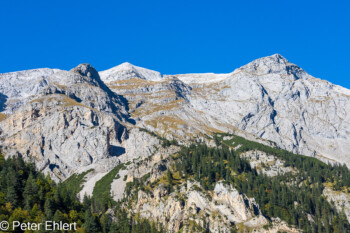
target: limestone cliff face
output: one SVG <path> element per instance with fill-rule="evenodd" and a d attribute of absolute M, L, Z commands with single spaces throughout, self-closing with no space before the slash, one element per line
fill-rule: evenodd
<path fill-rule="evenodd" d="M 76 169 L 80 167 L 89 165 L 102 159 L 115 156 L 108 149 L 114 144 L 119 144 L 125 130 L 124 126 L 120 124 L 114 116 L 108 115 L 78 103 L 63 95 L 50 95 L 50 97 L 44 97 L 27 105 L 15 114 L 11 115 L 0 123 L 3 149 L 7 155 L 21 155 L 28 159 L 34 158 L 39 169 L 48 172 L 53 172 L 58 178 L 63 180 L 71 174 Z"/>
<path fill-rule="evenodd" d="M 350 90 L 332 84 L 326 81 L 314 78 L 298 67 L 279 55 L 259 59 L 234 71 L 225 79 L 218 83 L 220 91 L 212 98 L 197 98 L 194 105 L 198 106 L 198 110 L 206 111 L 210 117 L 215 119 L 219 122 L 224 122 L 265 139 L 273 141 L 280 147 L 297 153 L 324 158 L 342 163 L 350 164 L 349 147 L 349 126 Z"/>
<path fill-rule="evenodd" d="M 176 137 L 180 140 L 186 140 L 201 133 L 209 133 L 214 131 L 234 132 L 246 137 L 248 135 L 274 142 L 280 147 L 297 153 L 313 156 L 326 161 L 334 161 L 350 165 L 350 142 L 349 138 L 350 126 L 350 90 L 346 89 L 323 80 L 312 77 L 299 67 L 289 62 L 279 54 L 258 59 L 228 74 L 192 74 L 163 76 L 162 80 L 132 77 L 121 79 L 121 72 L 117 69 L 100 72 L 102 80 L 114 91 L 125 96 L 130 102 L 131 115 L 136 119 L 139 125 L 155 131 L 170 138 Z"/>
<path fill-rule="evenodd" d="M 168 232 L 202 232 L 205 230 L 212 232 L 231 232 L 232 227 L 242 232 L 254 230 L 254 232 L 276 232 L 280 231 L 291 232 L 298 232 L 298 230 L 287 227 L 286 223 L 275 220 L 273 220 L 270 227 L 265 227 L 269 222 L 261 213 L 260 209 L 253 198 L 248 198 L 246 195 L 238 193 L 236 189 L 218 182 L 213 192 L 208 192 L 201 190 L 200 186 L 197 182 L 189 181 L 177 191 L 169 194 L 164 186 L 158 186 L 151 194 L 139 191 L 137 200 L 134 202 L 133 211 L 140 214 L 142 218 L 151 219 L 166 226 Z"/>
<path fill-rule="evenodd" d="M 118 150 L 123 140 L 127 139 L 127 130 L 124 124 L 128 121 L 126 108 L 121 100 L 106 87 L 100 79 L 97 71 L 87 64 L 83 64 L 69 72 L 65 71 L 55 71 L 47 79 L 44 86 L 32 92 L 29 100 L 17 102 L 18 109 L 0 123 L 1 141 L 2 148 L 8 156 L 15 155 L 21 155 L 28 159 L 34 159 L 39 169 L 51 174 L 53 178 L 63 180 L 79 168 L 104 160 L 106 169 L 112 168 L 120 162 L 117 157 L 121 155 L 123 150 Z"/>

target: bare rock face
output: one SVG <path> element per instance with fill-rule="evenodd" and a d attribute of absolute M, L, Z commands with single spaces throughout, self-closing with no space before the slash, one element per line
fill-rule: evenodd
<path fill-rule="evenodd" d="M 161 186 L 156 189 L 153 194 L 154 198 L 141 191 L 139 193 L 137 202 L 135 208 L 143 217 L 150 218 L 163 223 L 168 226 L 168 232 L 178 232 L 182 226 L 185 232 L 197 232 L 199 229 L 192 228 L 189 224 L 190 221 L 195 222 L 203 228 L 209 228 L 211 232 L 215 232 L 219 229 L 225 232 L 229 232 L 230 226 L 230 222 L 235 224 L 248 221 L 261 214 L 255 202 L 240 194 L 235 189 L 231 189 L 220 184 L 216 186 L 213 194 L 208 194 L 197 191 L 194 187 L 199 187 L 197 183 L 188 182 L 181 190 L 181 197 L 176 197 L 175 193 L 165 198 L 160 198 L 168 195 L 166 190 Z M 268 223 L 262 215 L 257 217 L 263 219 L 257 227 L 262 226 Z"/>
<path fill-rule="evenodd" d="M 32 92 L 29 99 L 17 101 L 19 108 L 7 116 L 0 124 L 1 145 L 7 156 L 19 155 L 29 160 L 34 159 L 39 169 L 52 175 L 54 179 L 63 180 L 80 168 L 103 161 L 106 170 L 110 169 L 120 162 L 118 158 L 123 152 L 116 150 L 127 137 L 127 130 L 124 124 L 128 121 L 126 107 L 122 101 L 106 87 L 100 79 L 96 70 L 89 65 L 83 64 L 69 72 L 65 71 L 58 71 L 50 72 L 44 69 L 45 73 L 52 73 L 45 78 L 44 85 Z M 9 87 L 7 93 L 11 93 Z"/>
<path fill-rule="evenodd" d="M 119 135 L 126 129 L 112 116 L 106 115 L 84 106 L 80 105 L 67 97 L 63 95 L 51 95 L 27 105 L 15 114 L 9 116 L 6 120 L 2 121 L 0 126 L 2 131 L 1 135 L 3 139 L 2 144 L 4 149 L 8 155 L 14 154 L 19 154 L 29 159 L 34 158 L 39 169 L 49 172 L 49 168 L 60 179 L 67 177 L 78 167 L 85 166 L 112 155 L 108 152 L 112 144 L 118 144 L 118 138 L 112 135 Z"/>
<path fill-rule="evenodd" d="M 168 232 L 177 232 L 181 229 L 182 232 L 201 232 L 207 228 L 211 232 L 231 232 L 232 224 L 236 225 L 236 229 L 243 232 L 248 229 L 258 232 L 277 232 L 281 230 L 288 232 L 299 232 L 295 229 L 287 227 L 286 222 L 276 221 L 271 222 L 274 227 L 270 228 L 262 228 L 270 222 L 262 215 L 259 207 L 253 198 L 249 198 L 243 194 L 239 194 L 237 190 L 221 183 L 217 183 L 213 192 L 205 192 L 199 188 L 201 186 L 197 183 L 188 181 L 178 192 L 168 194 L 166 188 L 159 186 L 154 190 L 152 194 L 148 194 L 142 191 L 139 191 L 137 200 L 133 209 L 144 218 L 150 219 L 163 224 L 167 227 Z"/>
<path fill-rule="evenodd" d="M 97 80 L 99 79 L 99 75 L 97 71 L 89 64 L 85 63 L 86 64 L 81 64 L 71 70 L 71 72 L 77 73 L 83 76 L 89 77 Z"/>
<path fill-rule="evenodd" d="M 349 115 L 344 111 L 350 107 L 349 90 L 312 77 L 304 71 L 286 60 L 279 55 L 259 59 L 238 69 L 216 84 L 217 92 L 208 99 L 208 95 L 199 95 L 191 102 L 196 109 L 207 113 L 208 117 L 214 122 L 231 125 L 257 136 L 275 142 L 279 146 L 293 152 L 327 159 L 349 164 L 349 157 L 347 153 L 350 144 L 346 141 L 349 124 Z M 204 84 L 200 88 L 207 93 L 214 88 Z M 185 78 L 181 79 L 186 82 Z"/>
<path fill-rule="evenodd" d="M 33 95 L 37 94 L 40 90 L 48 85 L 47 78 L 53 74 L 58 72 L 61 70 L 53 69 L 49 69 L 45 68 L 43 69 L 39 69 L 23 71 L 15 72 L 0 74 L 0 110 L 1 112 L 9 114 L 13 112 L 28 101 L 28 98 Z"/>
<path fill-rule="evenodd" d="M 350 90 L 313 77 L 296 65 L 291 63 L 279 54 L 258 59 L 228 74 L 192 74 L 164 76 L 160 79 L 139 78 L 137 74 L 124 80 L 123 72 L 114 68 L 100 73 L 104 81 L 115 93 L 122 94 L 129 101 L 130 113 L 140 126 L 145 127 L 169 138 L 175 137 L 179 140 L 184 142 L 199 135 L 215 132 L 233 132 L 240 135 L 274 142 L 278 146 L 293 152 L 315 157 L 325 161 L 345 163 L 350 167 L 350 142 L 349 138 L 350 126 Z"/>
<path fill-rule="evenodd" d="M 279 175 L 282 175 L 289 172 L 294 172 L 296 174 L 297 170 L 285 165 L 285 161 L 282 160 L 278 158 L 277 157 L 258 150 L 253 150 L 255 151 L 248 151 L 241 154 L 240 156 L 248 160 L 252 168 L 256 169 L 259 174 L 261 173 L 271 177 Z"/>
<path fill-rule="evenodd" d="M 240 72 L 241 71 L 256 75 L 276 74 L 281 75 L 292 75 L 295 79 L 304 78 L 308 78 L 308 74 L 302 69 L 296 65 L 289 62 L 282 56 L 280 54 L 276 54 L 271 56 L 258 59 L 238 69 L 236 72 Z"/>

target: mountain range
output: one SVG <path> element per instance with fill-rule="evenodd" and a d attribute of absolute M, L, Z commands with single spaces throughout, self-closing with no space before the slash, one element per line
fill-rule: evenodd
<path fill-rule="evenodd" d="M 114 201 L 122 200 L 129 183 L 148 175 L 151 181 L 159 180 L 169 168 L 171 157 L 179 153 L 182 146 L 189 146 L 194 143 L 203 143 L 210 147 L 217 145 L 213 135 L 233 135 L 262 145 L 316 158 L 326 163 L 350 165 L 350 90 L 310 75 L 299 67 L 278 54 L 258 59 L 227 74 L 210 73 L 166 75 L 127 63 L 122 64 L 107 70 L 98 72 L 89 64 L 81 64 L 69 71 L 45 68 L 0 74 L 0 147 L 6 157 L 19 156 L 28 161 L 34 161 L 38 170 L 51 176 L 53 180 L 63 182 L 84 173 L 78 195 L 80 199 L 93 195 L 96 185 L 121 164 L 127 165 L 126 169 L 119 169 L 116 177 L 110 181 L 109 191 Z M 202 185 L 188 180 L 186 189 L 177 191 L 190 203 L 187 207 L 182 207 L 171 199 L 163 203 L 159 199 L 165 195 L 162 189 L 156 189 L 150 198 L 147 193 L 140 193 L 132 211 L 142 213 L 144 218 L 155 219 L 165 225 L 170 232 L 189 229 L 182 227 L 192 211 L 206 209 L 210 216 L 206 221 L 213 222 L 209 229 L 215 232 L 226 229 L 230 222 L 241 223 L 246 227 L 255 228 L 262 232 L 267 229 L 261 227 L 271 222 L 270 232 L 281 231 L 298 232 L 298 227 L 292 227 L 282 220 L 265 218 L 255 200 L 220 182 L 216 183 L 210 201 L 189 188 Z M 285 162 L 258 150 L 259 157 L 251 151 L 244 154 L 252 167 L 266 163 L 272 165 L 262 173 L 273 176 L 296 171 L 293 167 L 283 166 Z M 213 219 L 212 215 L 216 210 L 228 219 L 221 222 Z M 336 200 L 336 196 L 329 188 L 327 197 Z M 225 136 L 219 140 L 231 140 L 230 136 Z M 345 211 L 350 220 L 350 208 Z M 223 203 L 219 208 L 216 202 Z"/>

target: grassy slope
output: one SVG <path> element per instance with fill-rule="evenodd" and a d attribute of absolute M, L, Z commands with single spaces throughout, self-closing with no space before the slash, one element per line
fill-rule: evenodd
<path fill-rule="evenodd" d="M 119 164 L 118 166 L 113 169 L 99 180 L 100 181 L 97 181 L 93 190 L 93 197 L 105 197 L 110 196 L 111 185 L 114 179 L 118 179 L 119 177 L 119 175 L 118 174 L 121 169 L 125 169 L 125 168 L 124 164 Z"/>
<path fill-rule="evenodd" d="M 92 169 L 89 170 L 84 172 L 80 174 L 75 174 L 71 175 L 68 179 L 64 181 L 64 183 L 66 186 L 67 187 L 75 193 L 79 193 L 82 189 L 83 188 L 82 185 L 85 181 L 84 177 L 90 172 L 94 170 Z"/>

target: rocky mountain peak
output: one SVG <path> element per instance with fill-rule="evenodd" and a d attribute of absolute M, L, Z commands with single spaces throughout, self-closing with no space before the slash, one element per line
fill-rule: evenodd
<path fill-rule="evenodd" d="M 273 55 L 261 58 L 262 59 L 269 60 L 267 59 L 273 60 L 279 63 L 287 63 L 288 61 L 287 59 L 280 54 L 273 54 Z"/>
<path fill-rule="evenodd" d="M 279 65 L 277 64 L 283 65 L 287 65 L 289 62 L 286 58 L 279 54 L 273 54 L 273 55 L 260 58 L 256 59 L 244 66 L 254 65 L 253 64 L 257 66 L 261 66 L 265 65 L 268 66 Z"/>
<path fill-rule="evenodd" d="M 135 66 L 132 64 L 128 62 L 125 62 L 121 64 L 120 63 L 119 68 L 131 69 L 134 69 Z"/>
<path fill-rule="evenodd" d="M 276 54 L 269 56 L 260 58 L 253 61 L 243 66 L 238 69 L 240 71 L 244 71 L 251 74 L 256 75 L 278 74 L 283 75 L 294 75 L 296 79 L 297 79 L 301 78 L 305 76 L 306 72 L 298 66 L 290 62 L 280 54 Z"/>
<path fill-rule="evenodd" d="M 85 63 L 84 64 L 80 64 L 76 67 L 72 69 L 71 68 L 71 72 L 77 73 L 83 76 L 89 77 L 95 79 L 100 79 L 100 77 L 98 73 L 95 68 L 90 65 L 91 64 Z"/>
<path fill-rule="evenodd" d="M 157 81 L 161 80 L 162 76 L 159 72 L 147 69 L 133 65 L 127 62 L 126 62 L 107 70 L 99 72 L 101 79 L 105 82 L 109 82 L 121 80 L 125 80 L 129 79 L 136 78 L 142 79 L 150 81 Z"/>

